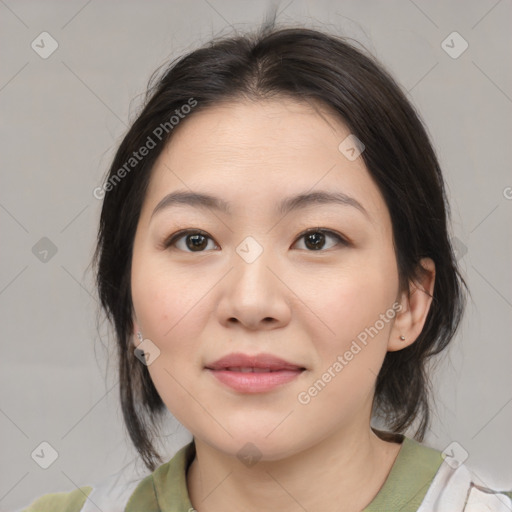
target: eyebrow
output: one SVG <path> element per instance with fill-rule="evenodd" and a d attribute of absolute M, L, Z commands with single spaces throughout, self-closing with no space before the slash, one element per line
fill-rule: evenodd
<path fill-rule="evenodd" d="M 323 204 L 323 205 L 332 204 L 354 207 L 362 213 L 369 219 L 369 214 L 359 201 L 341 192 L 323 191 L 316 191 L 314 192 L 308 192 L 286 198 L 279 203 L 276 208 L 276 213 L 283 216 L 289 213 L 309 206 Z M 220 198 L 204 193 L 185 191 L 175 191 L 165 196 L 156 206 L 151 215 L 152 218 L 156 213 L 168 208 L 175 206 L 185 206 L 203 209 L 211 209 L 231 215 L 231 208 L 229 203 Z"/>

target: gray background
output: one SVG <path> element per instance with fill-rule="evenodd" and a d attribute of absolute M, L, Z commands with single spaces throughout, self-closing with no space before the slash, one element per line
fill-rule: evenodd
<path fill-rule="evenodd" d="M 0 0 L 0 46 L 2 50 L 0 82 L 2 186 L 0 192 L 1 257 L 0 296 L 2 343 L 0 394 L 0 511 L 25 505 L 43 493 L 72 489 L 104 478 L 132 461 L 136 455 L 124 432 L 118 402 L 114 354 L 105 322 L 96 330 L 96 303 L 89 264 L 92 255 L 101 203 L 91 193 L 101 182 L 116 147 L 141 101 L 149 76 L 163 61 L 191 50 L 216 34 L 253 27 L 264 18 L 268 2 L 213 0 L 171 1 L 84 1 L 54 2 Z M 473 293 L 465 318 L 448 356 L 443 359 L 433 380 L 438 406 L 426 443 L 441 450 L 456 441 L 455 449 L 468 451 L 467 462 L 484 482 L 512 490 L 512 448 L 511 309 L 512 305 L 510 220 L 512 216 L 511 135 L 511 1 L 322 1 L 286 0 L 280 4 L 278 20 L 284 23 L 300 23 L 357 39 L 384 63 L 408 92 L 426 122 L 446 177 L 453 210 L 453 229 L 462 269 Z M 161 443 L 169 457 L 189 439 L 189 434 L 170 417 Z M 45 440 L 59 453 L 56 461 L 44 471 L 30 455 Z M 43 60 L 30 45 L 46 30 L 60 45 L 52 55 Z M 470 46 L 456 59 L 444 50 L 441 43 L 456 30 Z M 462 40 L 448 40 L 453 52 L 461 49 Z M 54 255 L 49 248 L 44 236 L 58 249 Z"/>

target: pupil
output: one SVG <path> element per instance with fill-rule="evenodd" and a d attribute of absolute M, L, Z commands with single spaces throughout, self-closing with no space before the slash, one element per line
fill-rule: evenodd
<path fill-rule="evenodd" d="M 319 249 L 323 244 L 325 239 L 325 235 L 323 233 L 319 232 L 314 232 L 316 233 L 311 233 L 306 236 L 306 245 L 308 248 Z M 310 248 L 309 242 L 313 242 L 312 243 Z"/>
<path fill-rule="evenodd" d="M 205 243 L 207 238 L 200 234 L 195 234 L 197 235 L 190 235 L 187 237 L 187 245 L 190 250 L 192 250 L 203 249 L 207 244 Z M 188 242 L 192 242 L 189 244 Z"/>

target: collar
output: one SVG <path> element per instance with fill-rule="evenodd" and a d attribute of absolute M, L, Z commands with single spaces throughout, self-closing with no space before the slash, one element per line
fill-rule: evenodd
<path fill-rule="evenodd" d="M 381 512 L 385 510 L 399 510 L 403 512 L 416 512 L 443 460 L 440 452 L 422 445 L 414 440 L 401 435 L 402 445 L 385 482 L 371 503 L 362 512 Z M 158 468 L 141 482 L 128 502 L 126 512 L 138 512 L 142 510 L 149 512 L 188 512 L 193 509 L 188 492 L 186 477 L 188 468 L 194 458 L 196 453 L 194 441 L 192 441 L 177 452 L 172 459 Z"/>

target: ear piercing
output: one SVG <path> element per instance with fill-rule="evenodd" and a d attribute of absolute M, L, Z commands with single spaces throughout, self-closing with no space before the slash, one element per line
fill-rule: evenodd
<path fill-rule="evenodd" d="M 138 339 L 141 343 L 143 341 L 143 337 L 140 331 L 138 331 L 137 334 Z"/>
<path fill-rule="evenodd" d="M 399 335 L 401 336 L 399 337 L 401 341 L 405 341 L 405 337 L 403 335 Z"/>

